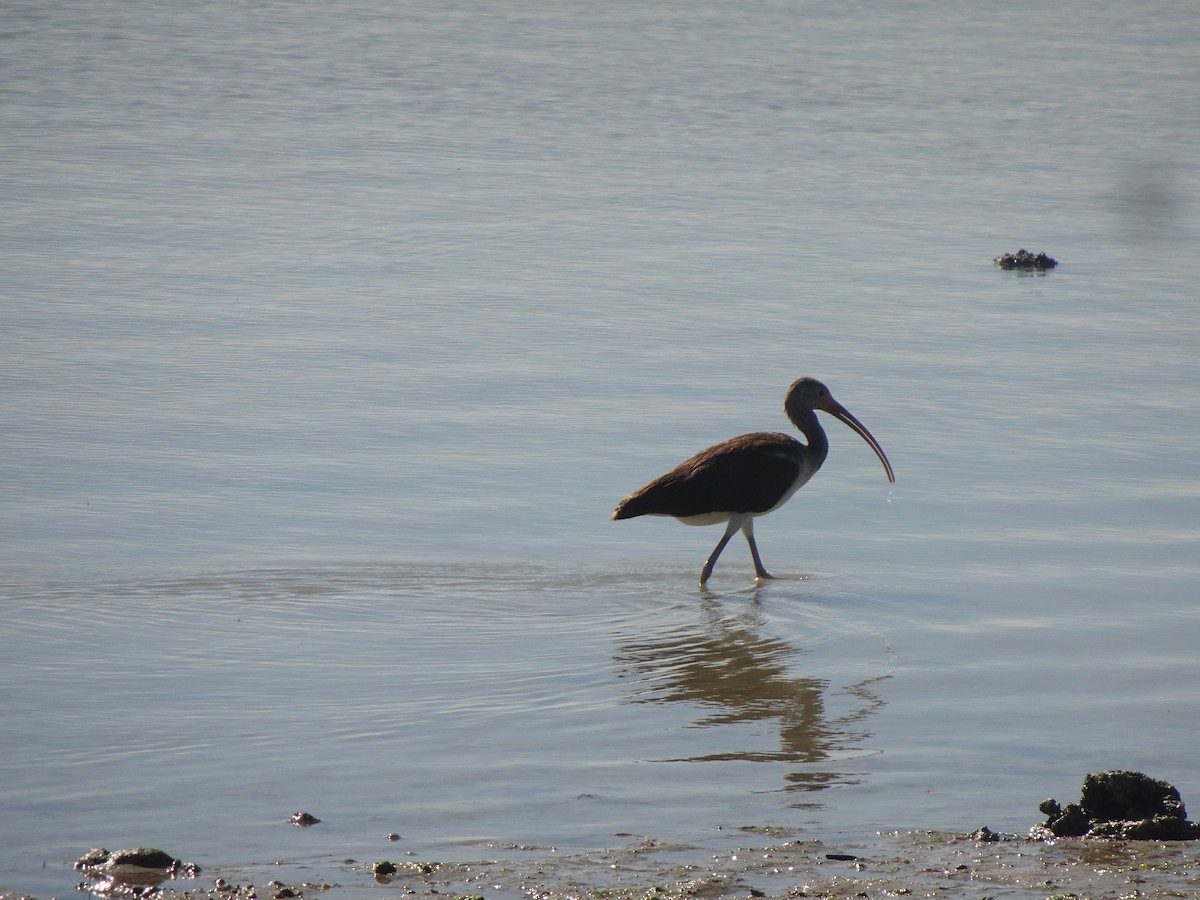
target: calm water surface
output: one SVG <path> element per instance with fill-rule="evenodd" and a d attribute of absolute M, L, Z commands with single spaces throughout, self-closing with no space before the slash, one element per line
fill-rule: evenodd
<path fill-rule="evenodd" d="M 584 850 L 650 837 L 714 846 L 739 825 L 779 825 L 817 838 L 910 828 L 1027 830 L 1046 795 L 1073 800 L 1085 771 L 1131 767 L 1168 780 L 1200 805 L 1194 724 L 1200 716 L 1200 488 L 1193 450 L 1199 441 L 1200 24 L 1190 4 L 1011 6 L 1005 15 L 1039 18 L 1037 29 L 1007 27 L 971 4 L 850 12 L 844 4 L 373 4 L 220 6 L 6 3 L 0 57 L 0 173 L 3 177 L 0 491 L 0 887 L 47 897 L 74 889 L 70 862 L 91 846 L 156 845 L 206 866 L 483 855 L 487 841 Z M 817 375 L 879 437 L 898 473 L 890 488 L 869 448 L 832 419 L 826 469 L 757 532 L 775 581 L 755 587 L 744 546 L 729 547 L 706 594 L 694 580 L 718 533 L 661 520 L 607 521 L 620 497 L 707 444 L 745 431 L 784 429 L 783 392 L 797 375 Z M 1063 262 L 1042 277 L 998 271 L 990 258 L 1025 245 Z M 324 820 L 306 831 L 285 824 L 301 808 Z"/>

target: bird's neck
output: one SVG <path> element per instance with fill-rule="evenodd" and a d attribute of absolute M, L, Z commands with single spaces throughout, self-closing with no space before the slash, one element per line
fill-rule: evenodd
<path fill-rule="evenodd" d="M 817 468 L 823 463 L 828 453 L 829 445 L 826 434 L 822 427 L 814 410 L 804 410 L 797 413 L 791 413 L 790 417 L 795 425 L 807 440 L 807 455 L 816 462 Z"/>

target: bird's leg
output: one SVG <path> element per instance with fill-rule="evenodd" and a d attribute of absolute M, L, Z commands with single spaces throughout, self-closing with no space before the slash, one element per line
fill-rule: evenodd
<path fill-rule="evenodd" d="M 716 562 L 729 541 L 742 525 L 745 520 L 744 515 L 732 515 L 729 521 L 726 531 L 704 564 L 700 578 L 699 585 L 703 588 L 711 575 Z"/>
<path fill-rule="evenodd" d="M 773 577 L 765 568 L 763 564 L 758 550 L 756 544 L 753 532 L 753 517 L 748 517 L 741 529 L 748 543 L 756 571 L 756 575 L 760 578 L 764 578 L 768 579 Z"/>

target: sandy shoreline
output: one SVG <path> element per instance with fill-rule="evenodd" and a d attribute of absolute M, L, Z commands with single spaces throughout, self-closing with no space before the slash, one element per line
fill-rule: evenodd
<path fill-rule="evenodd" d="M 1200 842 L 1123 841 L 1065 838 L 1047 842 L 1009 834 L 984 842 L 970 835 L 923 831 L 880 834 L 866 843 L 833 843 L 795 838 L 773 829 L 745 828 L 738 833 L 737 848 L 718 851 L 645 839 L 615 849 L 563 855 L 548 847 L 485 846 L 475 862 L 440 862 L 397 853 L 376 859 L 285 862 L 244 868 L 208 869 L 196 877 L 170 880 L 148 894 L 162 900 L 217 898 L 371 897 L 396 893 L 414 897 L 525 898 L 556 900 L 643 898 L 812 897 L 831 898 L 894 897 L 959 898 L 1051 897 L 1056 898 L 1200 897 Z M 89 890 L 108 896 L 147 896 L 146 891 L 92 882 Z M 395 865 L 395 874 L 376 875 L 378 864 L 386 860 Z M 19 896 L 0 891 L 3 898 Z"/>

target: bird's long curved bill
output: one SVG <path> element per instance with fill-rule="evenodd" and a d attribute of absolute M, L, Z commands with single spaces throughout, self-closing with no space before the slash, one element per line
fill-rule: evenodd
<path fill-rule="evenodd" d="M 825 410 L 843 422 L 860 436 L 874 451 L 882 463 L 890 483 L 894 483 L 895 479 L 892 467 L 879 443 L 862 423 L 839 403 L 830 398 Z"/>

